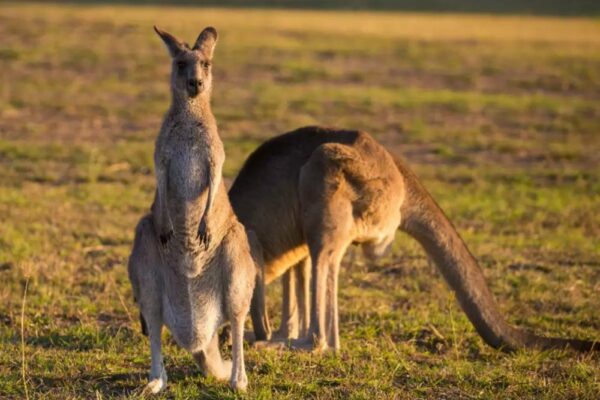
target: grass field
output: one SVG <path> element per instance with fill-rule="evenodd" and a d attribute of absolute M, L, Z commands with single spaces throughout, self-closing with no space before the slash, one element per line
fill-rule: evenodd
<path fill-rule="evenodd" d="M 152 149 L 168 100 L 168 54 L 152 30 L 154 23 L 192 42 L 204 25 L 215 25 L 221 34 L 215 57 L 214 109 L 227 152 L 226 177 L 232 180 L 246 156 L 264 139 L 309 123 L 368 130 L 391 150 L 407 158 L 460 231 L 479 261 L 509 321 L 545 334 L 600 339 L 600 24 L 597 19 L 474 15 L 176 8 L 149 6 L 129 7 L 1 4 L 0 13 L 0 398 L 139 398 L 149 367 L 149 345 L 141 334 L 125 268 L 136 222 L 148 210 L 154 191 Z M 342 267 L 340 297 L 342 350 L 337 356 L 247 349 L 248 398 L 378 398 L 486 398 L 593 399 L 600 393 L 600 356 L 557 352 L 524 351 L 506 355 L 485 346 L 455 302 L 454 297 L 414 240 L 399 233 L 391 255 L 371 265 L 356 250 L 349 253 Z M 201 377 L 190 356 L 172 344 L 165 333 L 169 388 L 160 398 L 235 398 L 226 385 Z M 271 315 L 278 316 L 280 288 L 277 283 L 269 287 Z"/>

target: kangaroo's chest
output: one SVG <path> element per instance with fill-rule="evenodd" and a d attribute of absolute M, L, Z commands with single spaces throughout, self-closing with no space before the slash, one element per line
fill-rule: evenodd
<path fill-rule="evenodd" d="M 201 127 L 191 125 L 177 126 L 178 131 L 172 133 L 166 142 L 164 151 L 161 158 L 162 168 L 166 169 L 166 173 L 168 177 L 168 188 L 169 196 L 176 200 L 196 200 L 201 194 L 207 184 L 208 170 L 211 160 L 209 151 L 210 147 L 205 133 Z"/>

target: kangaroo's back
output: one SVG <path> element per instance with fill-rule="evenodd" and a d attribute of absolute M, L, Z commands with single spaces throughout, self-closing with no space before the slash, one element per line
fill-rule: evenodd
<path fill-rule="evenodd" d="M 253 230 L 259 238 L 269 238 L 268 242 L 261 240 L 265 258 L 267 262 L 278 253 L 280 249 L 303 244 L 303 240 L 299 218 L 298 181 L 301 169 L 318 147 L 326 143 L 352 144 L 358 140 L 361 134 L 359 131 L 339 130 L 317 127 L 304 127 L 266 141 L 253 152 L 242 167 L 229 192 L 230 200 L 238 219 L 249 229 Z"/>

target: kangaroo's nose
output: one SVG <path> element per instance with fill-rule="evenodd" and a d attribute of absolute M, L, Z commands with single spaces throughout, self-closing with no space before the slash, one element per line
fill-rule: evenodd
<path fill-rule="evenodd" d="M 188 82 L 188 86 L 192 87 L 193 88 L 197 88 L 202 86 L 202 81 L 198 79 L 189 79 Z"/>

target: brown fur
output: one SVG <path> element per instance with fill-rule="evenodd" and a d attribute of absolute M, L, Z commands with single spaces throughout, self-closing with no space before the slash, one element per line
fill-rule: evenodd
<path fill-rule="evenodd" d="M 543 348 L 571 348 L 582 351 L 599 348 L 593 342 L 571 339 L 541 337 L 509 325 L 500 313 L 497 305 L 486 284 L 482 271 L 453 226 L 414 174 L 402 161 L 395 159 L 369 135 L 361 132 L 333 130 L 315 127 L 307 127 L 276 137 L 259 147 L 248 159 L 230 190 L 230 199 L 238 217 L 247 228 L 255 231 L 262 248 L 264 259 L 264 276 L 267 283 L 284 273 L 284 301 L 281 334 L 288 339 L 299 333 L 302 339 L 291 343 L 296 347 L 317 349 L 339 348 L 337 280 L 341 258 L 351 243 L 361 244 L 368 255 L 376 256 L 382 253 L 393 239 L 397 227 L 418 240 L 436 264 L 455 293 L 461 306 L 485 342 L 495 348 L 510 350 L 525 347 Z M 308 314 L 303 301 L 308 292 L 295 282 L 307 279 L 301 259 L 311 259 L 310 312 L 309 332 L 303 332 L 296 321 Z M 268 339 L 269 331 L 265 310 L 252 306 L 252 313 L 257 339 Z M 255 304 L 263 302 L 264 294 L 259 284 L 254 294 Z"/>

